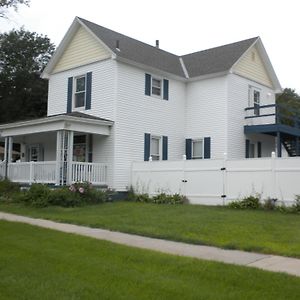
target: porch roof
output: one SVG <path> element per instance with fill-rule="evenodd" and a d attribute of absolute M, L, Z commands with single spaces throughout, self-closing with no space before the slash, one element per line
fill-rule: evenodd
<path fill-rule="evenodd" d="M 282 124 L 265 124 L 263 125 L 248 125 L 244 126 L 244 133 L 247 134 L 258 133 L 267 134 L 271 135 L 276 136 L 277 132 L 294 136 L 300 137 L 300 129 L 286 125 Z"/>
<path fill-rule="evenodd" d="M 73 112 L 71 113 L 55 115 L 37 119 L 22 121 L 0 125 L 0 136 L 5 137 L 10 136 L 14 136 L 30 134 L 46 132 L 62 130 L 66 130 L 73 131 L 82 132 L 101 135 L 110 135 L 110 128 L 114 123 L 113 121 L 93 116 L 78 112 Z"/>

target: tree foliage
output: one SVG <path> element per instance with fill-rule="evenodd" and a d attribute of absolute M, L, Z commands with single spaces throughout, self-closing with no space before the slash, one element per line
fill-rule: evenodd
<path fill-rule="evenodd" d="M 295 121 L 297 118 L 300 119 L 300 96 L 296 93 L 294 89 L 289 88 L 285 88 L 281 94 L 278 94 L 276 98 L 276 102 L 279 106 L 279 111 L 282 117 L 281 118 L 282 123 L 293 126 L 295 125 Z"/>
<path fill-rule="evenodd" d="M 48 86 L 47 82 L 39 77 L 41 73 L 51 57 L 54 51 L 54 46 L 46 36 L 38 35 L 37 33 L 27 31 L 22 28 L 18 30 L 12 30 L 7 33 L 0 34 L 0 123 L 12 122 L 18 120 L 39 117 L 45 115 L 47 106 L 47 92 Z"/>
<path fill-rule="evenodd" d="M 30 1 L 31 0 L 0 0 L 0 17 L 5 17 L 6 15 L 7 9 L 12 7 L 13 8 L 16 10 L 20 4 L 24 4 L 28 6 Z"/>

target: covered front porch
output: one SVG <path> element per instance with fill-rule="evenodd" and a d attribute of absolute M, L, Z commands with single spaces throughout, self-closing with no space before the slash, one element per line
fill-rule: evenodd
<path fill-rule="evenodd" d="M 112 144 L 112 139 L 110 133 L 113 122 L 80 113 L 73 113 L 44 118 L 36 120 L 8 124 L 0 126 L 2 140 L 4 140 L 4 160 L 0 164 L 0 176 L 8 178 L 12 181 L 26 184 L 39 183 L 58 185 L 67 185 L 77 182 L 89 182 L 94 185 L 103 186 L 108 186 L 111 175 L 112 162 L 110 154 L 113 151 L 106 151 Z M 18 160 L 13 155 L 16 144 L 20 150 Z"/>

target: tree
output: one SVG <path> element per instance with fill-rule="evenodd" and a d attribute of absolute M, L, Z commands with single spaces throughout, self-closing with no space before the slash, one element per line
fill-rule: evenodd
<path fill-rule="evenodd" d="M 30 0 L 0 0 L 0 17 L 5 17 L 7 9 L 11 7 L 17 10 L 18 6 L 18 5 L 22 4 L 29 5 Z"/>
<path fill-rule="evenodd" d="M 277 95 L 276 99 L 276 103 L 277 103 L 279 107 L 279 111 L 282 117 L 281 116 L 281 121 L 285 124 L 293 126 L 296 118 L 300 119 L 300 96 L 296 93 L 294 89 L 289 88 L 285 88 L 282 93 Z"/>
<path fill-rule="evenodd" d="M 47 81 L 40 78 L 41 73 L 51 57 L 54 51 L 55 47 L 46 36 L 38 35 L 37 33 L 27 31 L 22 28 L 18 30 L 13 30 L 7 33 L 0 34 L 0 123 L 12 122 L 18 120 L 40 117 L 46 115 L 47 101 L 47 92 L 48 86 Z"/>

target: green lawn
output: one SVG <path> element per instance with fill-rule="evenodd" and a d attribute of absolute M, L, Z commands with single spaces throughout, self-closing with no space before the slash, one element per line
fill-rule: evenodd
<path fill-rule="evenodd" d="M 277 273 L 273 273 L 249 268 L 174 256 L 118 245 L 112 243 L 31 226 L 23 224 L 0 221 L 0 299 L 124 299 L 254 299 L 299 299 L 300 289 L 300 278 Z"/>
<path fill-rule="evenodd" d="M 225 248 L 236 249 L 266 253 L 270 253 L 289 256 L 300 257 L 300 215 L 266 211 L 235 210 L 224 207 L 217 207 L 182 205 L 163 205 L 125 202 L 117 202 L 77 208 L 50 207 L 46 208 L 33 208 L 18 204 L 0 204 L 0 210 L 25 215 L 90 226 L 160 238 L 198 244 L 214 245 Z"/>

